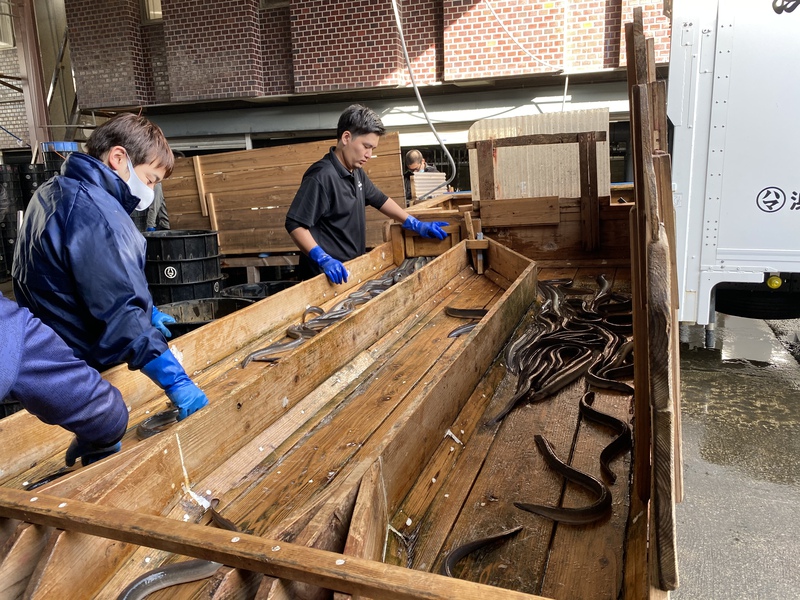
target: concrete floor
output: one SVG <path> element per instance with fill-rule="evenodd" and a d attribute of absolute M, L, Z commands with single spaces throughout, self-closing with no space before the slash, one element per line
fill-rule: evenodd
<path fill-rule="evenodd" d="M 800 598 L 800 443 L 800 366 L 782 342 L 793 342 L 795 327 L 787 322 L 770 323 L 718 314 L 715 348 L 703 349 L 704 328 L 695 326 L 682 332 L 689 341 L 681 345 L 681 382 L 685 500 L 676 508 L 680 588 L 670 596 L 675 600 L 780 599 Z"/>

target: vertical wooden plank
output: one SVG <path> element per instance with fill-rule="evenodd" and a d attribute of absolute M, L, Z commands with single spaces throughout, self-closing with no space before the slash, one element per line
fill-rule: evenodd
<path fill-rule="evenodd" d="M 206 204 L 207 212 L 209 217 L 211 229 L 214 231 L 219 231 L 216 209 L 214 195 L 213 193 L 209 193 L 205 195 L 206 199 Z"/>
<path fill-rule="evenodd" d="M 367 473 L 362 478 L 343 554 L 383 562 L 383 555 L 389 519 L 388 506 L 382 471 L 382 462 L 380 457 L 375 460 Z M 347 600 L 351 598 L 362 600 L 368 600 L 364 597 L 359 595 L 352 596 L 335 592 L 333 600 Z"/>
<path fill-rule="evenodd" d="M 597 164 L 596 149 L 597 137 L 595 132 L 578 133 L 579 147 L 581 188 L 580 201 L 581 239 L 583 249 L 587 251 L 596 251 L 600 246 L 599 220 L 599 206 L 597 178 Z"/>
<path fill-rule="evenodd" d="M 653 37 L 645 39 L 646 54 L 647 78 L 647 82 L 651 83 L 656 81 L 656 76 L 655 45 L 655 41 Z"/>
<path fill-rule="evenodd" d="M 406 256 L 404 232 L 401 225 L 397 223 L 392 223 L 389 228 L 389 239 L 391 243 L 394 264 L 398 266 L 405 260 Z"/>
<path fill-rule="evenodd" d="M 495 148 L 493 140 L 481 140 L 476 142 L 478 171 L 479 179 L 478 200 L 483 201 L 492 200 L 496 198 Z"/>
<path fill-rule="evenodd" d="M 202 171 L 201 157 L 196 155 L 192 157 L 198 194 L 200 201 L 200 205 L 202 216 L 208 216 L 208 210 L 206 202 L 205 187 Z M 215 230 L 217 228 L 212 226 Z"/>
<path fill-rule="evenodd" d="M 648 84 L 648 92 L 650 99 L 650 110 L 653 126 L 652 149 L 654 153 L 659 151 L 668 152 L 668 125 L 666 109 L 666 82 L 662 81 L 655 81 Z"/>

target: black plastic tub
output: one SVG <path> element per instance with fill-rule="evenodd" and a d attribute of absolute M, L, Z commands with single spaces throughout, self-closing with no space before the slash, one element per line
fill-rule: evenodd
<path fill-rule="evenodd" d="M 167 325 L 172 334 L 176 337 L 200 327 L 218 318 L 224 317 L 250 305 L 254 301 L 242 298 L 206 298 L 180 302 L 176 302 L 159 306 L 159 310 L 176 318 L 176 323 Z"/>
<path fill-rule="evenodd" d="M 145 267 L 145 274 L 149 284 L 180 284 L 204 282 L 211 280 L 217 280 L 222 277 L 221 266 L 219 255 L 214 257 L 182 260 L 147 261 Z"/>
<path fill-rule="evenodd" d="M 149 284 L 149 288 L 152 296 L 154 304 L 160 308 L 162 304 L 201 299 L 218 297 L 222 288 L 222 278 L 202 282 L 181 284 Z"/>
<path fill-rule="evenodd" d="M 161 231 L 147 232 L 143 234 L 147 241 L 147 251 L 146 255 L 147 261 L 169 261 L 194 259 L 218 256 L 219 250 L 217 232 L 205 230 L 165 230 Z"/>
<path fill-rule="evenodd" d="M 235 298 L 246 298 L 256 300 L 262 299 L 288 288 L 300 282 L 295 281 L 266 281 L 264 282 L 250 283 L 231 286 L 223 289 L 221 293 L 222 297 Z"/>

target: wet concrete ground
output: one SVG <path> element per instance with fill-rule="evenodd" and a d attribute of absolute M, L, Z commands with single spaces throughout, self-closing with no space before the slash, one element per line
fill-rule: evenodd
<path fill-rule="evenodd" d="M 676 600 L 781 599 L 800 598 L 800 397 L 800 366 L 783 342 L 791 343 L 800 326 L 797 322 L 766 322 L 718 314 L 715 348 L 704 349 L 704 329 L 696 325 L 681 332 L 688 343 L 681 344 L 681 380 L 685 500 L 676 508 L 680 588 L 670 596 Z"/>

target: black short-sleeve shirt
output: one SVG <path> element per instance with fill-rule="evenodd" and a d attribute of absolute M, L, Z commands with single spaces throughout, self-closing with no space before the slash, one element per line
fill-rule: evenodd
<path fill-rule="evenodd" d="M 290 232 L 300 226 L 308 228 L 316 242 L 326 253 L 343 262 L 364 254 L 366 250 L 366 205 L 380 209 L 389 197 L 375 187 L 361 167 L 349 172 L 335 155 L 333 146 L 327 155 L 308 168 L 287 214 L 285 227 Z"/>

